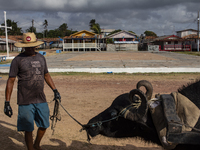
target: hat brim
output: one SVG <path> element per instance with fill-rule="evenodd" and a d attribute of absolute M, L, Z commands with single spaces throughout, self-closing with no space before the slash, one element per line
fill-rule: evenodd
<path fill-rule="evenodd" d="M 35 41 L 37 42 L 26 43 L 18 42 L 14 44 L 16 47 L 35 47 L 40 45 L 44 43 L 45 42 L 39 41 Z"/>

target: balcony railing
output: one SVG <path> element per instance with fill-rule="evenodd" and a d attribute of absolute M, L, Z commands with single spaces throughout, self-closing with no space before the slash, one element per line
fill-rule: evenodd
<path fill-rule="evenodd" d="M 164 47 L 164 51 L 190 51 L 191 50 L 191 46 L 189 45 L 165 45 Z M 162 51 L 162 50 L 161 49 L 161 51 Z"/>
<path fill-rule="evenodd" d="M 66 48 L 97 48 L 97 45 L 99 44 L 95 43 L 64 43 L 63 47 Z"/>
<path fill-rule="evenodd" d="M 71 49 L 73 51 L 75 49 L 79 49 L 77 50 L 81 49 L 83 50 L 87 49 L 91 49 L 89 50 L 93 49 L 97 50 L 101 50 L 101 49 L 98 43 L 64 43 L 63 46 L 63 50 L 67 50 Z"/>

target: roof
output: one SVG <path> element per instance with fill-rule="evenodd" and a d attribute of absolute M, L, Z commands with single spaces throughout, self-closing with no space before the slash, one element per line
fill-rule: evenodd
<path fill-rule="evenodd" d="M 194 31 L 199 32 L 197 30 L 193 29 L 186 29 L 184 30 L 177 31 L 175 32 L 179 32 L 190 31 Z"/>
<path fill-rule="evenodd" d="M 115 29 L 101 29 L 102 34 L 103 33 L 105 32 L 109 33 L 115 31 Z"/>
<path fill-rule="evenodd" d="M 154 39 L 158 37 L 152 36 L 146 36 L 145 39 Z"/>
<path fill-rule="evenodd" d="M 13 41 L 17 42 L 22 40 L 22 35 L 8 35 L 8 39 Z M 1 39 L 6 39 L 6 36 L 0 36 Z"/>
<path fill-rule="evenodd" d="M 159 37 L 154 39 L 153 41 L 180 41 L 184 40 L 180 37 L 175 35 L 164 35 L 166 36 L 161 36 Z"/>
<path fill-rule="evenodd" d="M 43 38 L 39 40 L 42 40 L 48 43 L 54 41 L 59 41 L 61 39 L 59 38 Z"/>
<path fill-rule="evenodd" d="M 97 38 L 97 36 L 65 36 L 64 39 L 93 39 Z"/>
<path fill-rule="evenodd" d="M 71 36 L 95 36 L 97 34 L 86 30 L 81 30 L 83 31 L 80 31 L 70 35 Z"/>
<path fill-rule="evenodd" d="M 197 34 L 192 34 L 182 37 L 184 39 L 197 39 L 198 38 Z"/>
<path fill-rule="evenodd" d="M 105 37 L 106 38 L 136 38 L 137 35 L 133 33 L 123 30 L 122 31 L 115 33 Z"/>

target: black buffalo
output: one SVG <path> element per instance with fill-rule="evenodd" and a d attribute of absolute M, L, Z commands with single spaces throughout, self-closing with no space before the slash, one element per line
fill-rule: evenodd
<path fill-rule="evenodd" d="M 152 142 L 161 145 L 161 143 L 158 136 L 149 110 L 148 111 L 147 101 L 151 99 L 153 91 L 152 85 L 146 80 L 141 80 L 143 81 L 138 82 L 136 89 L 129 92 L 131 93 L 126 93 L 118 96 L 113 102 L 110 107 L 105 110 L 93 118 L 89 120 L 89 121 L 86 127 L 86 130 L 89 136 L 93 137 L 99 134 L 109 137 L 119 138 L 128 137 L 140 137 L 147 142 Z M 182 87 L 178 89 L 178 92 L 190 99 L 194 104 L 200 108 L 200 82 L 199 80 L 195 82 Z M 200 149 L 200 145 L 188 145 L 177 145 L 175 149 Z M 147 89 L 145 94 L 140 90 L 139 90 L 142 85 Z M 200 118 L 194 128 L 200 129 Z M 139 104 L 138 99 L 141 99 Z M 131 107 L 134 105 L 136 107 Z"/>

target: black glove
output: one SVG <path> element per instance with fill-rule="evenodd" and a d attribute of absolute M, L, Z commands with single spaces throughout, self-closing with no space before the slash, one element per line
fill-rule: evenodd
<path fill-rule="evenodd" d="M 59 100 L 59 102 L 61 102 L 61 98 L 60 93 L 56 90 L 58 89 L 55 89 L 53 90 L 54 94 L 54 100 Z"/>
<path fill-rule="evenodd" d="M 12 109 L 10 105 L 10 102 L 9 101 L 5 101 L 4 112 L 7 116 L 11 117 L 13 113 L 12 114 Z"/>

